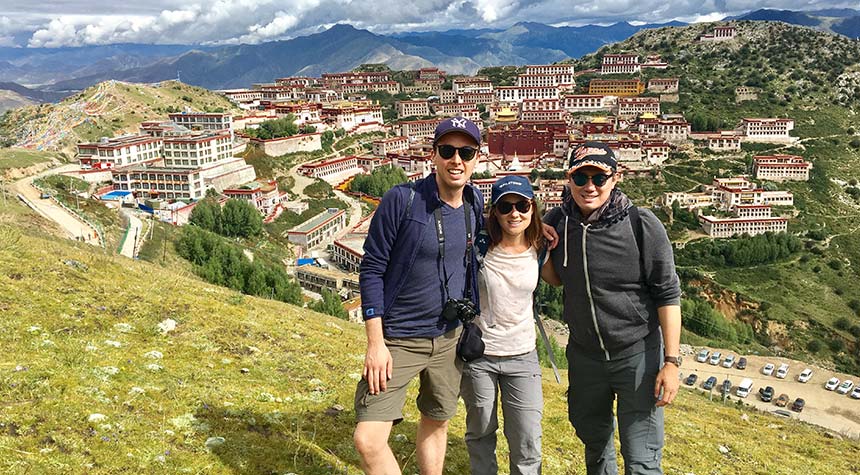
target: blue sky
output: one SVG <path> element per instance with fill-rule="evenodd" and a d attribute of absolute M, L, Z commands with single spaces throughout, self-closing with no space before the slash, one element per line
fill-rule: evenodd
<path fill-rule="evenodd" d="M 43 0 L 39 1 L 5 0 L 0 3 L 0 46 L 53 47 L 121 43 L 194 44 L 222 44 L 257 43 L 306 35 L 343 22 L 378 33 L 409 31 L 445 30 L 456 28 L 504 28 L 523 20 L 559 25 L 607 24 L 617 22 L 709 21 L 761 8 L 800 10 L 814 10 L 826 8 L 860 8 L 858 0 L 843 1 L 837 0 L 809 1 L 798 0 L 762 1 L 738 0 L 603 0 L 596 2 L 572 0 L 420 0 L 407 2 L 395 0 L 150 0 L 143 2 L 117 2 L 113 0 Z"/>

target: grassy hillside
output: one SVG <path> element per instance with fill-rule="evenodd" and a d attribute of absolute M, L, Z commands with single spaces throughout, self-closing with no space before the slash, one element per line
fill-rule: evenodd
<path fill-rule="evenodd" d="M 0 208 L 0 266 L 0 344 L 4 349 L 0 362 L 0 472 L 11 474 L 38 473 L 48 474 L 183 473 L 234 474 L 289 473 L 311 474 L 360 473 L 350 437 L 354 422 L 352 395 L 363 361 L 364 343 L 362 327 L 278 302 L 246 297 L 201 282 L 185 272 L 107 255 L 92 248 L 41 236 L 36 230 L 11 224 L 20 221 L 23 210 L 15 203 Z M 714 403 L 684 390 L 667 415 L 666 473 L 725 473 L 786 474 L 853 473 L 860 469 L 857 443 L 829 438 L 813 427 L 756 413 L 750 409 Z M 545 375 L 544 474 L 583 474 L 582 449 L 566 419 L 564 387 Z M 414 436 L 418 414 L 412 404 L 406 406 L 406 421 L 394 428 L 393 447 L 407 473 L 415 473 Z M 446 473 L 461 474 L 468 469 L 463 441 L 463 407 L 452 424 Z M 156 327 L 167 318 L 176 321 L 176 329 L 165 334 Z M 500 450 L 501 463 L 506 463 L 504 445 Z"/>
<path fill-rule="evenodd" d="M 700 265 L 685 270 L 704 286 L 691 285 L 690 293 L 702 292 L 713 283 L 746 304 L 721 308 L 729 319 L 741 318 L 753 324 L 759 341 L 775 352 L 831 364 L 846 372 L 860 374 L 860 289 L 851 283 L 860 278 L 860 202 L 857 181 L 860 177 L 860 136 L 857 115 L 860 110 L 860 41 L 783 23 L 736 21 L 738 36 L 733 42 L 701 43 L 695 39 L 713 29 L 714 23 L 642 31 L 625 41 L 611 45 L 576 62 L 579 69 L 598 67 L 602 54 L 628 52 L 642 55 L 660 54 L 671 66 L 665 71 L 647 70 L 641 77 L 678 77 L 681 85 L 679 103 L 662 103 L 662 112 L 681 112 L 695 125 L 697 117 L 726 129 L 734 128 L 745 117 L 787 117 L 796 120 L 794 134 L 800 142 L 791 146 L 749 144 L 739 153 L 717 154 L 698 148 L 679 151 L 664 165 L 662 180 L 628 180 L 621 186 L 641 204 L 654 204 L 663 192 L 693 190 L 715 177 L 751 172 L 752 157 L 757 154 L 784 153 L 799 154 L 813 163 L 812 178 L 806 183 L 765 183 L 772 189 L 790 189 L 795 195 L 795 207 L 777 211 L 792 216 L 788 230 L 804 238 L 806 249 L 786 261 L 746 268 Z M 736 103 L 734 90 L 741 85 L 759 89 L 759 100 Z M 675 225 L 670 227 L 672 237 L 681 242 L 698 236 Z M 748 308 L 742 316 L 739 309 Z"/>
<path fill-rule="evenodd" d="M 0 139 L 6 144 L 46 151 L 63 151 L 73 154 L 75 144 L 80 141 L 94 141 L 102 137 L 137 131 L 137 125 L 146 120 L 167 119 L 167 112 L 184 110 L 185 106 L 197 111 L 218 111 L 239 112 L 225 97 L 204 89 L 173 81 L 169 81 L 153 84 L 139 84 L 116 81 L 106 81 L 83 91 L 56 104 L 43 104 L 10 110 L 0 118 Z"/>

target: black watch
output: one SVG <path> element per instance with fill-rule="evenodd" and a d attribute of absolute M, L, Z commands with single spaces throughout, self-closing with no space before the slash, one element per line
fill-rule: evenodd
<path fill-rule="evenodd" d="M 680 356 L 664 356 L 664 362 L 667 363 L 671 363 L 675 365 L 676 367 L 680 368 L 682 363 L 682 357 Z"/>

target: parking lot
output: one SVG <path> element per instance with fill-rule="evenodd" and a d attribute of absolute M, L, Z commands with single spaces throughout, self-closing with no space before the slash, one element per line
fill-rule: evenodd
<path fill-rule="evenodd" d="M 782 409 L 791 413 L 793 418 L 824 427 L 832 431 L 849 437 L 860 438 L 860 400 L 853 399 L 848 396 L 824 389 L 825 382 L 833 376 L 842 381 L 850 378 L 855 384 L 860 383 L 860 377 L 834 372 L 800 362 L 783 358 L 740 355 L 720 349 L 707 348 L 711 353 L 715 350 L 722 352 L 721 362 L 728 355 L 743 356 L 747 357 L 747 369 L 739 370 L 735 367 L 725 368 L 720 364 L 716 366 L 696 361 L 696 354 L 704 347 L 695 347 L 692 353 L 685 354 L 681 371 L 683 375 L 681 386 L 690 389 L 683 381 L 692 372 L 699 376 L 693 388 L 703 391 L 702 384 L 711 376 L 717 377 L 717 383 L 713 390 L 713 397 L 716 402 L 721 399 L 720 386 L 725 379 L 731 380 L 732 388 L 729 400 L 734 403 L 739 399 L 735 393 L 738 385 L 744 377 L 751 379 L 754 384 L 748 397 L 744 398 L 743 402 L 766 412 Z M 786 408 L 778 408 L 773 402 L 765 403 L 760 400 L 759 389 L 771 385 L 774 389 L 774 402 L 781 393 L 787 394 L 791 400 Z M 768 363 L 772 363 L 777 368 L 783 363 L 788 364 L 789 370 L 785 379 L 776 378 L 776 369 L 771 376 L 763 375 L 762 368 Z M 809 383 L 798 383 L 797 375 L 807 367 L 814 371 Z M 798 413 L 790 410 L 791 403 L 798 397 L 805 399 L 806 404 L 802 412 Z"/>

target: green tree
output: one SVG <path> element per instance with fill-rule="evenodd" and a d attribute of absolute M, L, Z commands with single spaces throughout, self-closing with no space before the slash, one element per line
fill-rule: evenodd
<path fill-rule="evenodd" d="M 197 203 L 191 213 L 189 218 L 189 222 L 203 229 L 217 233 L 221 233 L 222 219 L 221 206 L 213 199 L 205 199 Z"/>
<path fill-rule="evenodd" d="M 322 300 L 310 303 L 308 307 L 318 312 L 334 316 L 345 320 L 348 319 L 348 315 L 342 304 L 338 295 L 332 292 L 327 289 L 323 289 L 321 293 Z"/>
<path fill-rule="evenodd" d="M 369 175 L 356 175 L 350 183 L 350 191 L 355 192 L 360 192 L 375 197 L 382 197 L 384 193 L 396 185 L 408 181 L 405 173 L 400 167 L 381 167 L 376 169 Z"/>
<path fill-rule="evenodd" d="M 247 237 L 259 235 L 262 230 L 262 217 L 259 212 L 252 204 L 247 201 L 238 199 L 229 199 L 225 205 L 222 214 L 222 227 L 223 235 L 230 237 Z"/>

